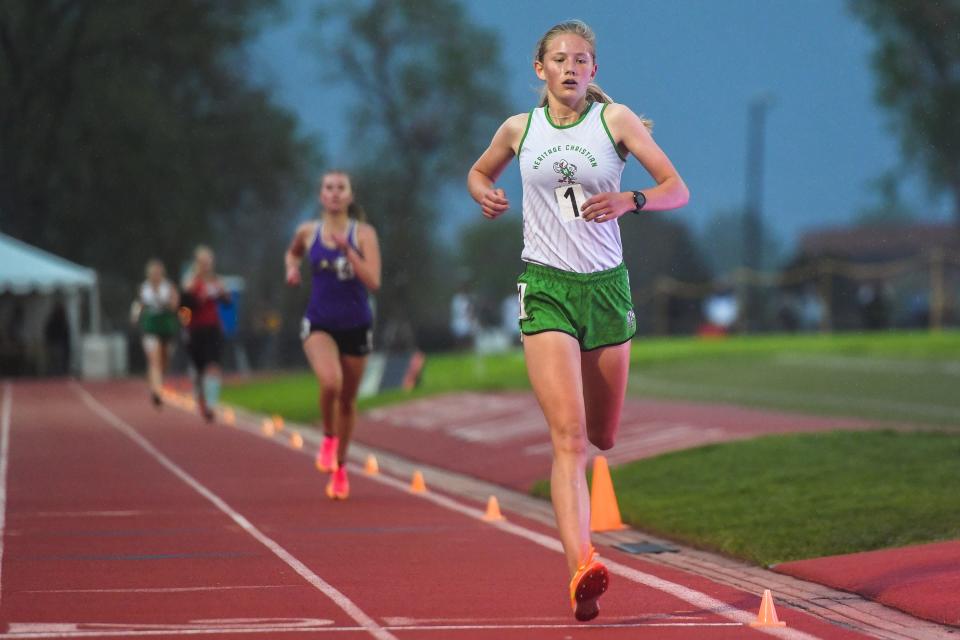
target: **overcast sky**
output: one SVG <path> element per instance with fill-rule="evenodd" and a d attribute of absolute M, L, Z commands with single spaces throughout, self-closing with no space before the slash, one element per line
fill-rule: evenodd
<path fill-rule="evenodd" d="M 868 183 L 882 173 L 902 166 L 897 141 L 886 126 L 886 116 L 873 102 L 874 78 L 868 62 L 873 36 L 848 13 L 842 0 L 596 0 L 590 1 L 474 0 L 466 4 L 475 21 L 498 31 L 505 68 L 504 88 L 517 113 L 531 108 L 537 84 L 530 61 L 535 40 L 554 23 L 576 16 L 588 22 L 598 34 L 598 81 L 614 98 L 656 121 L 655 136 L 691 188 L 691 204 L 675 214 L 697 230 L 715 213 L 743 207 L 745 185 L 747 111 L 750 100 L 767 91 L 776 101 L 768 116 L 763 211 L 766 222 L 780 239 L 790 244 L 806 229 L 849 223 L 861 208 L 877 201 Z M 344 137 L 349 96 L 320 82 L 320 68 L 306 41 L 311 27 L 313 1 L 289 0 L 288 18 L 265 31 L 252 51 L 256 72 L 275 89 L 277 99 L 299 114 L 305 130 L 316 132 L 341 165 L 351 164 Z M 930 202 L 920 179 L 907 176 L 904 193 L 929 220 L 949 220 L 946 202 Z M 477 210 L 464 190 L 449 196 L 456 220 L 473 221 Z M 623 189 L 647 186 L 651 180 L 634 160 L 624 173 Z M 518 172 L 513 164 L 502 182 L 518 205 L 520 200 Z"/>

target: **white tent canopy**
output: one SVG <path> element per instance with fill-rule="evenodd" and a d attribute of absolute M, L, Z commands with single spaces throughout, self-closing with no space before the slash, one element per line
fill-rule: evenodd
<path fill-rule="evenodd" d="M 95 288 L 97 283 L 96 272 L 20 241 L 7 235 L 0 233 L 0 293 L 10 292 L 16 294 L 39 293 L 50 293 L 56 290 L 69 291 Z"/>
<path fill-rule="evenodd" d="M 100 331 L 100 311 L 97 273 L 92 269 L 81 266 L 4 234 L 0 232 L 0 295 L 8 294 L 26 301 L 24 338 L 31 344 L 39 344 L 42 340 L 43 321 L 53 305 L 54 294 L 61 294 L 67 315 L 74 363 L 78 362 L 77 358 L 81 331 L 80 322 L 81 294 L 86 293 L 88 297 L 89 331 L 97 335 Z"/>

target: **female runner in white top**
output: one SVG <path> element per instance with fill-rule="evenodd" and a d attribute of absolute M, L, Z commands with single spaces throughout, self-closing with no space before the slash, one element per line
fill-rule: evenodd
<path fill-rule="evenodd" d="M 597 72 L 594 33 L 581 21 L 571 21 L 554 26 L 540 39 L 533 64 L 538 78 L 545 82 L 543 106 L 548 108 L 550 123 L 562 127 L 579 121 L 590 108 L 604 107 L 603 120 L 609 132 L 608 146 L 612 144 L 622 159 L 633 154 L 657 184 L 638 193 L 619 190 L 619 174 L 608 190 L 594 194 L 580 204 L 577 238 L 569 237 L 567 225 L 559 226 L 545 219 L 543 208 L 561 205 L 560 192 L 539 206 L 527 186 L 527 168 L 524 164 L 524 259 L 567 271 L 598 271 L 619 260 L 619 232 L 591 232 L 589 227 L 616 225 L 618 217 L 635 210 L 638 199 L 644 211 L 662 211 L 684 206 L 688 200 L 688 190 L 674 166 L 652 138 L 646 122 L 622 104 L 591 105 L 612 102 L 593 82 Z M 588 441 L 603 450 L 613 447 L 628 378 L 630 342 L 582 352 L 577 339 L 561 331 L 546 331 L 524 337 L 524 349 L 529 378 L 550 428 L 554 453 L 551 481 L 552 500 L 571 578 L 571 601 L 577 619 L 588 620 L 598 615 L 597 600 L 606 588 L 606 569 L 594 559 L 589 530 L 589 498 L 585 474 Z M 513 158 L 521 154 L 521 145 L 532 115 L 525 113 L 509 117 L 494 135 L 490 145 L 469 171 L 468 189 L 486 217 L 493 220 L 507 211 L 510 205 L 503 190 L 495 187 L 495 182 Z M 553 157 L 540 160 L 553 172 Z M 587 158 L 579 163 L 584 166 L 592 164 Z"/>

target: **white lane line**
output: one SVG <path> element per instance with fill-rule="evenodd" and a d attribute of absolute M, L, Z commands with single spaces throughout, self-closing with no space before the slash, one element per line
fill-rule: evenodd
<path fill-rule="evenodd" d="M 179 587 L 139 588 L 115 588 L 93 589 L 60 589 L 38 590 L 21 590 L 16 593 L 47 594 L 80 593 L 185 593 L 216 591 L 274 589 L 284 589 L 301 588 L 301 585 L 237 585 L 233 586 L 213 586 Z"/>
<path fill-rule="evenodd" d="M 708 595 L 605 558 L 604 562 L 610 572 L 634 582 L 663 592 L 694 606 L 700 611 L 712 613 L 730 620 L 733 624 L 744 625 L 754 621 L 757 617 L 753 613 L 738 609 Z M 488 522 L 484 520 L 485 511 L 462 504 L 448 497 L 428 491 L 420 494 L 412 494 L 452 511 L 456 512 L 532 542 L 550 550 L 563 554 L 562 546 L 559 540 L 510 522 Z M 817 636 L 787 627 L 756 627 L 751 629 L 787 640 L 823 640 Z M 377 475 L 364 477 L 396 489 L 410 495 L 408 482 L 381 473 Z M 238 418 L 236 425 L 240 430 L 261 441 L 265 439 L 261 433 L 258 425 L 248 424 Z M 309 449 L 294 449 L 286 439 L 267 438 L 274 444 L 308 457 L 313 455 Z"/>
<path fill-rule="evenodd" d="M 739 624 L 752 622 L 755 618 L 753 614 L 737 609 L 710 596 L 689 588 L 634 569 L 605 558 L 604 563 L 611 572 L 635 582 L 669 594 L 698 608 L 727 618 Z M 525 539 L 543 547 L 562 554 L 563 550 L 559 540 L 510 522 L 501 521 L 488 524 L 503 531 Z M 461 504 L 443 495 L 429 492 L 417 495 L 449 510 L 457 512 L 477 520 L 483 521 L 484 511 Z M 375 476 L 364 476 L 370 479 L 408 493 L 408 484 L 404 481 L 380 474 Z M 781 636 L 799 640 L 810 640 L 814 637 L 801 632 L 794 632 L 799 635 Z"/>
<path fill-rule="evenodd" d="M 413 630 L 420 631 L 463 630 L 525 630 L 578 629 L 583 630 L 595 628 L 614 629 L 634 629 L 650 627 L 740 627 L 740 623 L 730 622 L 704 622 L 700 623 L 672 622 L 637 622 L 633 623 L 592 623 L 588 625 L 573 623 L 549 624 L 512 624 L 490 625 L 470 625 L 466 624 L 456 625 L 402 626 L 390 626 L 391 630 L 400 631 Z"/>
<path fill-rule="evenodd" d="M 111 412 L 78 383 L 71 381 L 71 387 L 92 410 L 112 426 L 132 440 L 153 457 L 162 465 L 233 520 L 241 528 L 267 548 L 313 586 L 329 598 L 371 635 L 379 640 L 397 640 L 395 636 L 377 623 L 344 594 L 325 581 L 275 541 L 264 534 L 242 515 L 158 450 L 131 426 Z"/>
<path fill-rule="evenodd" d="M 183 627 L 139 629 L 134 627 L 124 628 L 120 625 L 101 626 L 88 624 L 33 624 L 13 623 L 8 633 L 0 633 L 0 638 L 20 639 L 30 638 L 55 640 L 59 639 L 93 637 L 131 637 L 170 636 L 251 634 L 355 632 L 365 632 L 364 627 L 302 626 L 236 626 L 187 628 Z M 393 625 L 386 628 L 392 631 L 407 632 L 472 631 L 563 630 L 669 628 L 697 628 L 740 627 L 740 623 L 728 622 L 708 622 L 698 623 L 676 622 L 631 622 L 627 623 L 592 623 L 588 625 L 581 623 L 535 624 L 460 624 L 438 625 Z"/>
<path fill-rule="evenodd" d="M 250 621 L 239 620 L 210 624 L 177 625 L 147 624 L 140 625 L 81 623 L 10 623 L 8 632 L 0 634 L 0 638 L 40 638 L 49 639 L 99 637 L 125 637 L 176 636 L 250 634 L 271 634 L 286 633 L 353 632 L 366 633 L 367 629 L 361 626 L 343 627 L 334 627 L 331 620 L 292 621 L 275 623 L 254 620 Z"/>
<path fill-rule="evenodd" d="M 698 609 L 716 614 L 738 624 L 748 624 L 756 619 L 755 614 L 738 609 L 708 595 L 605 558 L 604 563 L 610 572 L 638 583 L 666 593 L 676 598 L 693 605 Z M 562 554 L 563 550 L 559 540 L 510 522 L 503 521 L 487 523 L 499 529 L 530 541 L 543 547 Z M 461 504 L 445 496 L 429 492 L 417 495 L 438 505 L 483 522 L 484 511 Z M 774 628 L 760 627 L 755 630 L 789 640 L 818 640 L 816 636 L 786 627 Z M 380 474 L 365 477 L 408 493 L 408 484 L 403 481 Z"/>
<path fill-rule="evenodd" d="M 162 512 L 158 511 L 151 512 L 140 510 L 96 510 L 92 511 L 50 511 L 28 512 L 19 512 L 17 516 L 24 516 L 32 518 L 56 518 L 77 517 L 81 518 L 102 517 L 130 517 L 150 514 L 155 515 Z"/>
<path fill-rule="evenodd" d="M 634 582 L 663 592 L 694 606 L 699 610 L 723 617 L 738 625 L 748 624 L 756 619 L 755 614 L 734 607 L 701 592 L 638 570 L 604 557 L 604 563 L 610 572 Z M 484 519 L 485 511 L 462 504 L 445 496 L 428 491 L 415 495 L 447 509 L 477 520 L 561 554 L 563 550 L 559 540 L 507 521 L 487 523 Z M 822 640 L 818 637 L 789 627 L 757 627 L 751 629 L 787 640 Z M 391 487 L 410 495 L 408 482 L 382 474 L 372 476 L 363 475 L 368 479 Z M 257 427 L 245 424 L 238 419 L 237 425 L 241 430 L 262 441 L 263 437 Z M 295 450 L 287 440 L 270 438 L 272 443 L 310 457 L 313 453 L 305 449 Z"/>
<path fill-rule="evenodd" d="M 11 425 L 12 403 L 12 386 L 10 382 L 5 382 L 3 391 L 2 412 L 0 416 L 0 601 L 2 601 L 2 573 L 6 516 L 7 484 L 7 475 L 9 460 L 9 445 Z"/>
<path fill-rule="evenodd" d="M 582 626 L 571 622 L 569 616 L 477 617 L 447 618 L 413 618 L 401 616 L 384 616 L 383 620 L 389 628 L 400 627 L 419 627 L 443 625 L 449 626 L 462 625 L 476 626 L 531 625 L 547 625 L 552 626 L 565 625 Z M 595 624 L 604 624 L 610 626 L 661 623 L 673 623 L 708 622 L 697 615 L 689 615 L 665 613 L 654 613 L 641 615 L 619 616 L 604 615 L 603 619 Z M 736 625 L 737 623 L 730 622 L 718 623 L 712 622 L 709 624 Z"/>

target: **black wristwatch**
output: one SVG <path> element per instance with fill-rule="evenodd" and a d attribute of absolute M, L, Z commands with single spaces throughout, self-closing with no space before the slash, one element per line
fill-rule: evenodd
<path fill-rule="evenodd" d="M 646 197 L 643 192 L 638 190 L 632 191 L 635 207 L 633 213 L 638 214 L 642 210 L 646 203 Z"/>

